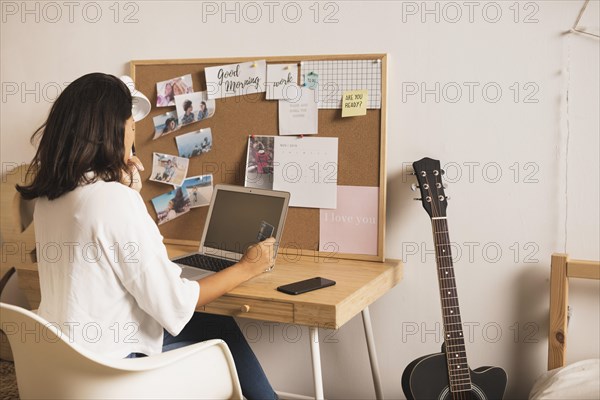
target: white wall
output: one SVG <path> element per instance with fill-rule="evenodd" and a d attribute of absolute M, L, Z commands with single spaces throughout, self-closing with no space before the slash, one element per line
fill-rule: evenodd
<path fill-rule="evenodd" d="M 405 280 L 371 307 L 385 396 L 389 398 L 404 398 L 399 381 L 404 367 L 415 357 L 440 350 L 440 314 L 429 220 L 409 188 L 412 182 L 405 169 L 410 163 L 425 156 L 440 159 L 446 167 L 451 201 L 448 209 L 463 319 L 472 328 L 466 329 L 470 366 L 495 365 L 505 368 L 509 375 L 508 398 L 525 397 L 535 378 L 546 369 L 546 350 L 549 262 L 552 251 L 567 251 L 576 258 L 600 258 L 598 225 L 599 213 L 598 39 L 577 35 L 562 35 L 573 24 L 583 1 L 486 2 L 421 2 L 365 1 L 244 3 L 228 2 L 227 7 L 240 13 L 224 14 L 222 2 L 179 2 L 153 1 L 74 3 L 75 4 L 27 2 L 28 14 L 21 2 L 2 1 L 1 40 L 1 152 L 3 171 L 14 163 L 28 162 L 34 153 L 28 137 L 41 124 L 59 88 L 88 71 L 101 71 L 117 75 L 128 72 L 128 62 L 133 59 L 155 59 L 277 55 L 369 53 L 389 53 L 388 113 L 388 203 L 387 256 L 405 260 Z M 243 328 L 277 389 L 308 394 L 312 391 L 307 329 L 242 321 Z M 360 316 L 336 332 L 321 331 L 325 392 L 328 398 L 374 398 Z M 583 293 L 577 295 L 571 327 L 578 340 L 569 342 L 570 360 L 599 355 L 598 284 L 581 285 Z M 411 94 L 410 88 L 434 89 L 439 82 L 439 94 Z M 593 2 L 592 25 L 598 26 L 597 0 Z M 256 5 L 263 16 L 254 24 Z M 439 12 L 431 14 L 423 13 L 423 6 Z M 122 22 L 132 12 L 133 23 Z M 297 8 L 303 13 L 294 24 Z M 215 15 L 203 11 L 218 9 Z M 458 99 L 456 88 L 463 89 Z"/>

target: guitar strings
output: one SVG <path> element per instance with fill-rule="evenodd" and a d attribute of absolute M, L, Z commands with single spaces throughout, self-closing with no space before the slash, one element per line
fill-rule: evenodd
<path fill-rule="evenodd" d="M 446 310 L 450 309 L 451 314 L 454 310 L 459 311 L 458 298 L 450 248 L 447 219 L 432 219 L 436 260 L 438 263 L 437 274 L 441 292 L 442 313 L 444 324 L 444 330 L 446 346 L 446 362 L 448 370 L 449 381 L 454 380 L 454 376 L 458 376 L 460 381 L 465 380 L 468 382 L 460 383 L 455 383 L 455 386 L 466 386 L 467 388 L 463 390 L 457 391 L 452 390 L 452 382 L 449 382 L 453 400 L 458 400 L 467 399 L 471 391 L 471 380 L 467 362 L 463 334 L 452 337 L 454 330 L 449 328 L 452 325 L 459 325 L 458 332 L 462 332 L 462 324 L 460 314 L 451 316 L 446 314 Z M 456 374 L 452 374 L 450 348 L 461 346 L 461 350 L 455 354 L 459 358 L 457 368 L 459 370 L 461 363 L 460 359 L 464 358 L 466 368 Z M 434 197 L 432 191 L 432 186 L 429 181 L 429 176 L 425 175 L 428 186 L 427 190 L 431 199 L 432 215 L 437 218 L 442 217 L 441 210 L 441 203 L 437 204 L 438 196 Z M 446 242 L 440 244 L 442 252 L 438 247 L 438 239 L 437 235 L 441 233 L 445 233 Z M 449 289 L 454 291 L 454 296 L 446 298 L 445 294 Z M 459 357 L 460 352 L 464 353 L 464 357 Z M 448 254 L 443 254 L 445 250 L 447 246 Z M 449 288 L 448 283 L 454 284 Z M 450 272 L 447 278 L 443 277 Z M 450 344 L 456 341 L 459 344 Z M 435 184 L 441 184 L 441 182 L 435 182 Z M 441 174 L 438 175 L 441 181 Z M 455 318 L 458 322 L 453 322 Z M 466 375 L 466 378 L 461 377 Z"/>

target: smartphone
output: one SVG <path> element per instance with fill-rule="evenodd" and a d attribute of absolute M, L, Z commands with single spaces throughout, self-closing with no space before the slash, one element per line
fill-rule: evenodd
<path fill-rule="evenodd" d="M 336 283 L 335 281 L 324 278 L 318 277 L 305 280 L 296 282 L 278 287 L 277 290 L 287 294 L 291 294 L 295 295 L 335 285 Z"/>

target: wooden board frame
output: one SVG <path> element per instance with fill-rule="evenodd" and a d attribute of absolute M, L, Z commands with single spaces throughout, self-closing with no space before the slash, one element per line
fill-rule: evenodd
<path fill-rule="evenodd" d="M 154 60 L 134 60 L 130 62 L 130 74 L 138 89 L 148 97 L 153 105 L 150 115 L 136 125 L 136 148 L 138 156 L 147 168 L 142 174 L 143 188 L 141 193 L 150 214 L 157 217 L 150 201 L 161 187 L 163 193 L 168 192 L 166 185 L 149 181 L 153 151 L 164 151 L 163 137 L 152 142 L 153 129 L 152 118 L 174 108 L 156 108 L 156 83 L 190 72 L 194 77 L 194 91 L 207 90 L 203 72 L 205 67 L 261 60 L 265 60 L 269 63 L 299 63 L 303 61 L 332 60 L 376 60 L 381 63 L 381 109 L 368 111 L 367 116 L 341 119 L 341 110 L 319 109 L 319 136 L 327 136 L 328 128 L 335 132 L 344 129 L 352 131 L 352 135 L 365 135 L 368 140 L 363 140 L 360 145 L 344 146 L 340 140 L 339 156 L 338 185 L 363 186 L 375 186 L 379 187 L 377 255 L 369 255 L 318 251 L 319 209 L 291 208 L 282 240 L 280 252 L 291 259 L 301 256 L 308 256 L 323 260 L 340 258 L 382 262 L 384 258 L 384 251 L 386 220 L 386 140 L 387 102 L 387 54 L 343 54 L 339 55 L 326 55 L 184 59 Z M 184 223 L 189 215 L 159 226 L 165 243 L 198 246 L 207 210 L 193 209 L 201 221 L 191 229 Z M 250 111 L 249 102 L 271 109 L 261 114 L 269 116 L 266 120 L 253 122 L 277 124 L 276 101 L 265 101 L 265 94 L 261 92 L 260 96 L 254 95 L 217 99 L 215 118 L 234 102 Z M 213 176 L 213 183 L 231 183 L 243 185 L 236 172 L 225 168 L 220 177 Z M 171 139 L 180 134 L 207 127 L 212 127 L 212 118 L 185 127 L 171 135 Z M 362 176 L 364 168 L 348 171 L 342 171 L 346 159 L 354 160 L 351 164 L 370 165 L 374 170 L 366 172 L 368 177 Z M 260 132 L 256 127 L 242 133 L 234 133 L 236 140 L 247 140 L 248 134 L 267 135 L 277 135 L 277 131 Z M 245 165 L 245 155 L 237 151 L 239 162 Z M 213 127 L 213 139 L 227 129 L 215 132 Z M 226 126 L 240 130 L 232 123 Z M 360 140 L 345 137 L 343 141 Z M 233 179 L 226 174 L 236 174 Z M 360 152 L 366 148 L 366 155 Z M 207 154 L 220 151 L 215 149 Z M 339 137 L 335 133 L 328 135 Z M 170 150 L 168 154 L 177 154 Z M 187 173 L 190 177 L 196 173 Z"/>

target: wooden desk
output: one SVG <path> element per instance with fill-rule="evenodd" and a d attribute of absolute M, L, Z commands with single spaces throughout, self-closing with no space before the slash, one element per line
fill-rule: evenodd
<path fill-rule="evenodd" d="M 230 292 L 199 310 L 210 313 L 260 320 L 305 325 L 309 327 L 315 395 L 318 400 L 324 398 L 323 391 L 318 333 L 318 328 L 338 329 L 360 312 L 362 316 L 377 399 L 382 399 L 382 392 L 368 306 L 393 288 L 402 278 L 403 266 L 398 260 L 392 260 L 382 263 L 377 262 L 288 256 L 279 255 L 273 271 L 261 275 L 239 286 Z M 25 293 L 33 309 L 38 307 L 40 299 L 39 282 L 36 264 L 27 263 L 17 266 L 20 287 Z M 337 282 L 335 286 L 295 296 L 282 293 L 275 290 L 278 286 L 317 276 L 331 279 Z M 186 246 L 167 245 L 168 254 L 172 258 L 198 249 Z M 306 398 L 286 393 L 279 393 L 288 398 Z"/>
<path fill-rule="evenodd" d="M 385 263 L 334 259 L 316 259 L 309 257 L 296 258 L 280 255 L 272 272 L 265 273 L 239 286 L 227 294 L 209 304 L 201 311 L 260 320 L 289 323 L 333 329 L 338 329 L 356 315 L 396 285 L 402 279 L 402 268 L 399 261 L 391 260 Z M 278 286 L 318 276 L 337 281 L 335 286 L 295 296 L 276 291 Z M 168 245 L 167 249 L 171 258 L 190 252 L 190 247 Z"/>
<path fill-rule="evenodd" d="M 279 255 L 274 269 L 255 278 L 239 286 L 225 295 L 203 307 L 198 311 L 252 319 L 305 325 L 309 327 L 315 395 L 316 400 L 324 397 L 323 390 L 318 333 L 318 328 L 337 329 L 361 312 L 363 321 L 377 400 L 383 398 L 368 306 L 395 286 L 402 278 L 403 266 L 398 260 L 390 260 L 383 262 L 361 261 L 311 257 L 299 257 Z M 334 286 L 295 296 L 282 293 L 276 290 L 278 286 L 318 276 L 337 281 Z M 171 259 L 197 249 L 185 246 L 168 245 L 167 249 Z M 281 397 L 291 398 L 298 397 L 287 393 L 280 393 Z"/>

